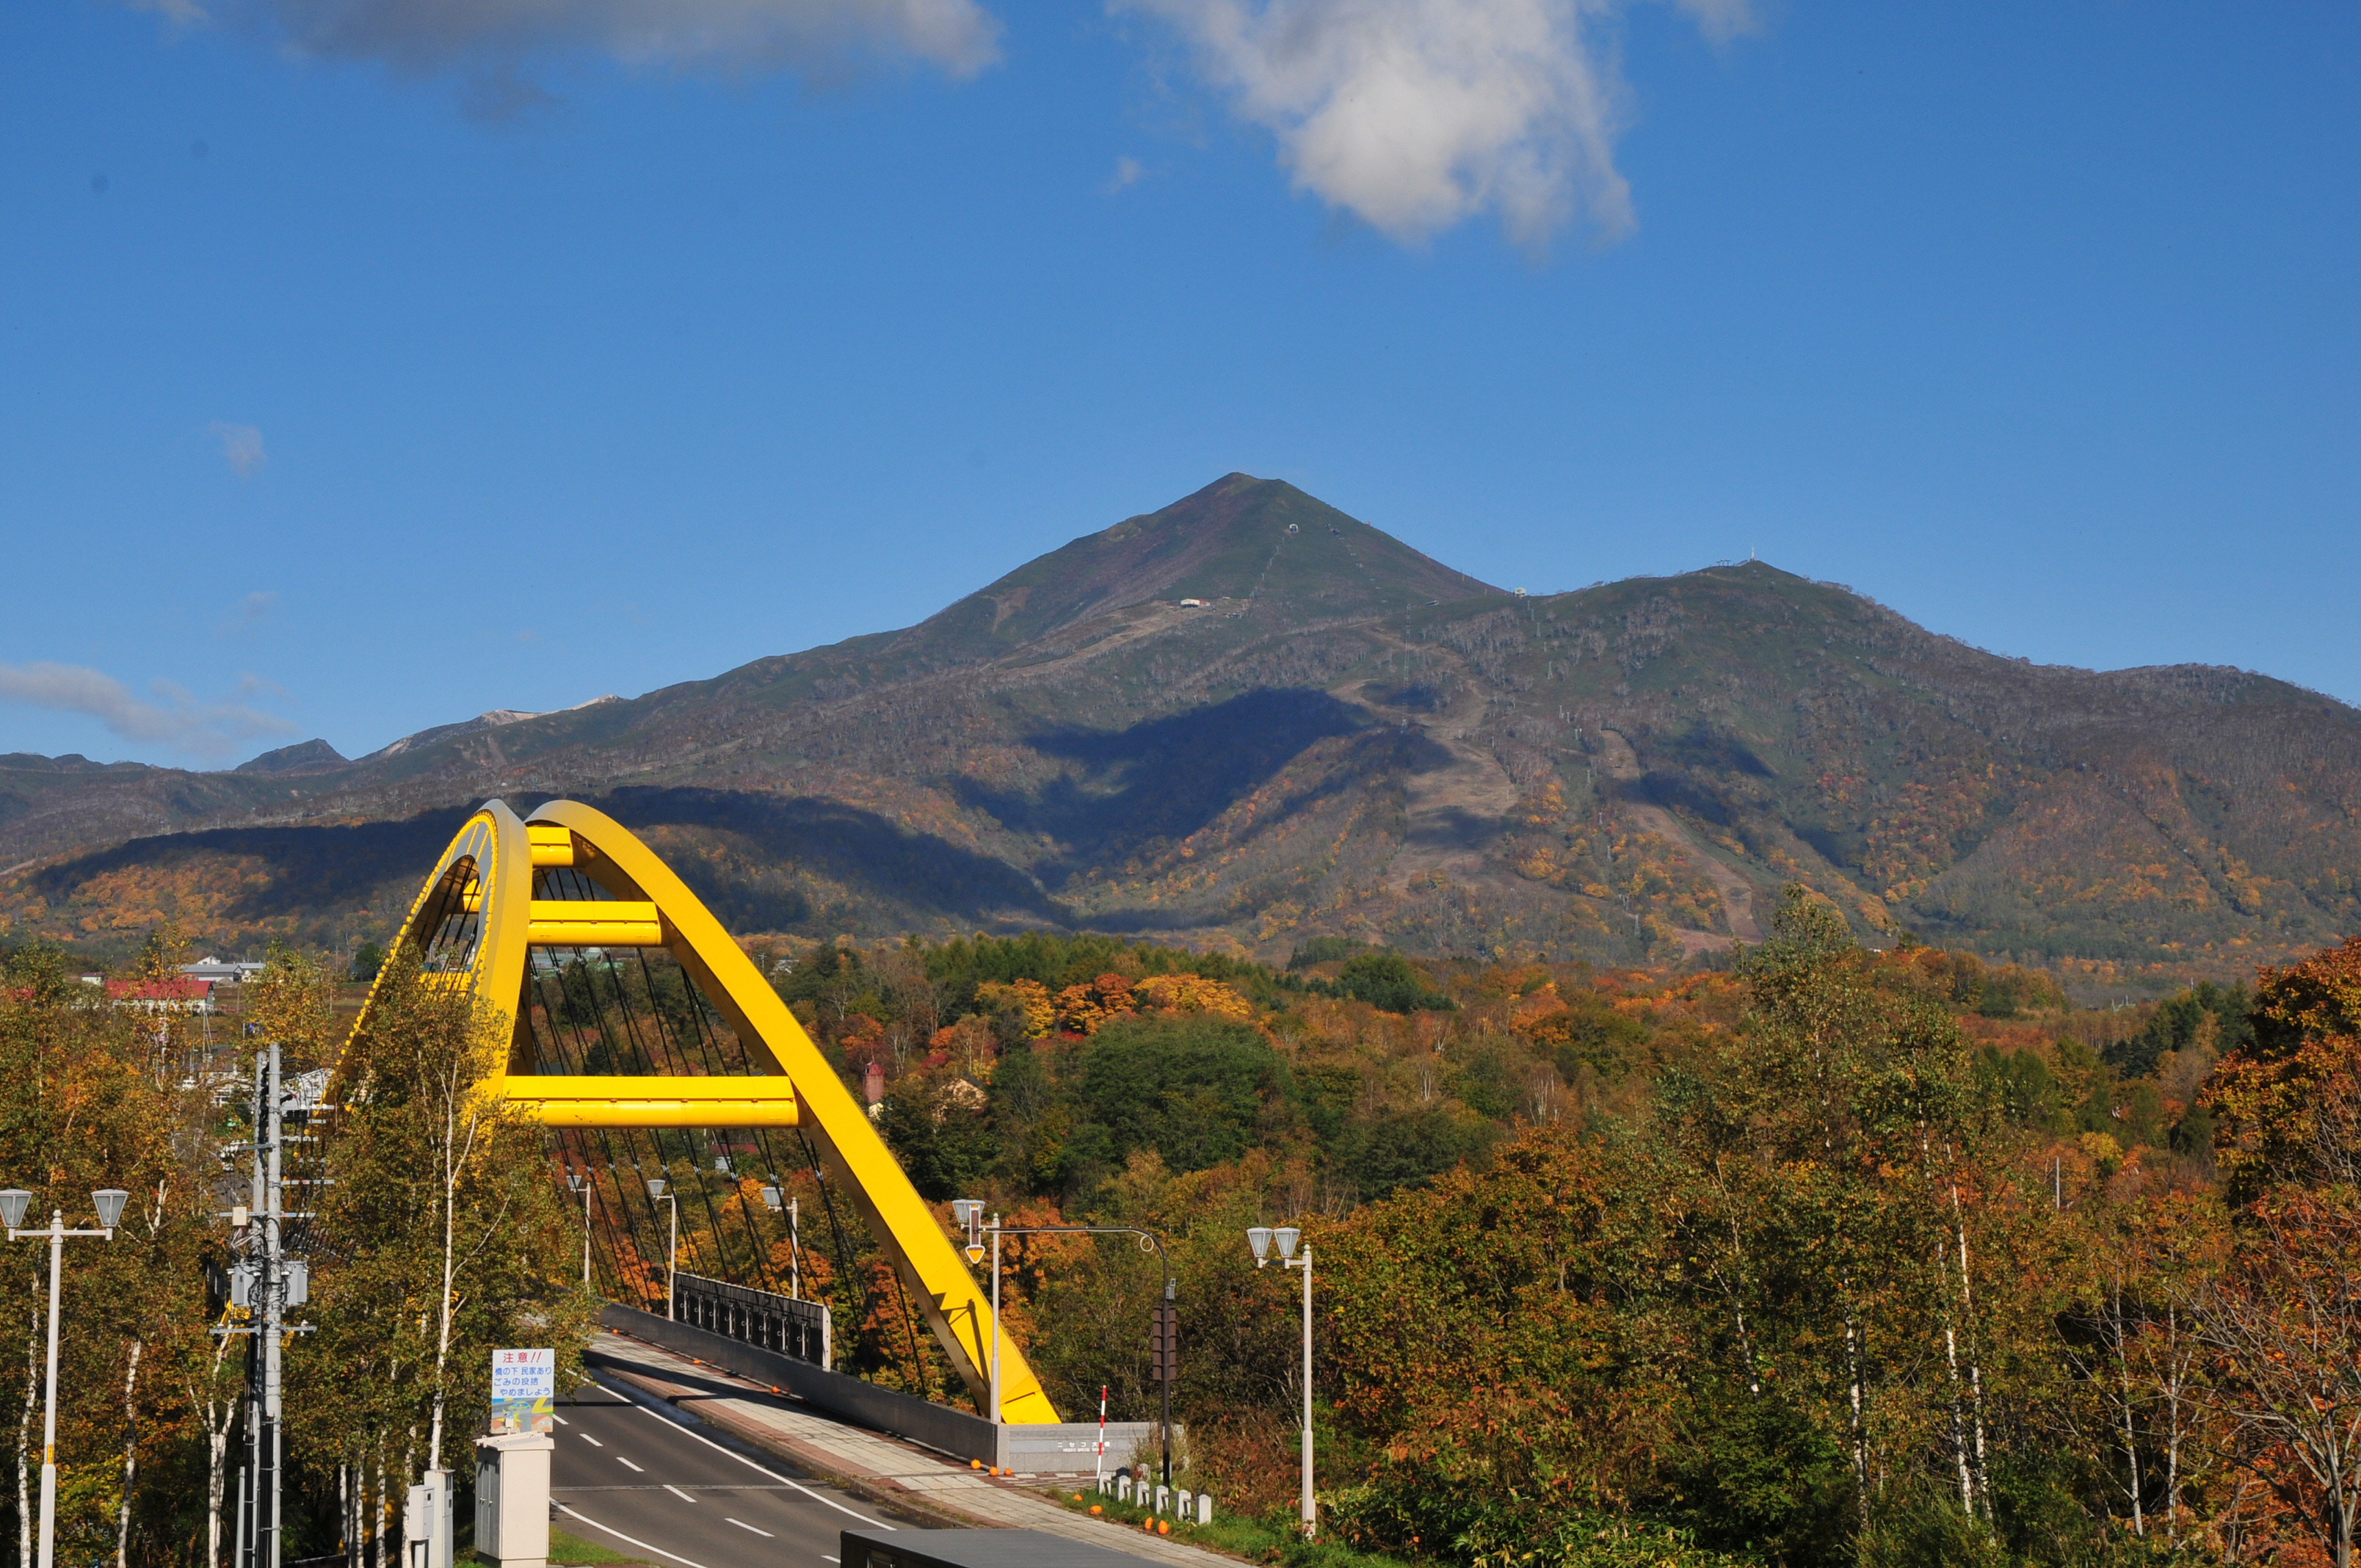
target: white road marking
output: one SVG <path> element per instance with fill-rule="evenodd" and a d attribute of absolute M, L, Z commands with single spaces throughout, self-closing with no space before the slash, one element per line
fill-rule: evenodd
<path fill-rule="evenodd" d="M 571 1423 L 565 1417 L 553 1415 L 553 1420 L 558 1424 L 562 1426 L 570 1426 Z"/>
<path fill-rule="evenodd" d="M 635 1473 L 644 1473 L 642 1468 L 627 1458 L 618 1455 L 619 1462 Z"/>
<path fill-rule="evenodd" d="M 683 1500 L 694 1503 L 697 1500 L 676 1486 L 667 1484 L 663 1487 Z"/>
<path fill-rule="evenodd" d="M 586 1432 L 581 1435 L 584 1441 L 595 1447 L 603 1448 L 603 1443 L 593 1436 Z"/>
<path fill-rule="evenodd" d="M 821 1554 L 823 1561 L 833 1563 L 839 1563 L 840 1560 L 837 1557 L 825 1554 Z"/>
<path fill-rule="evenodd" d="M 775 1539 L 772 1533 L 731 1518 L 726 1518 L 727 1522 L 767 1539 Z"/>
<path fill-rule="evenodd" d="M 811 1488 L 796 1483 L 691 1430 L 681 1421 L 661 1414 L 630 1395 L 624 1395 L 632 1406 L 685 1435 L 826 1505 L 830 1508 L 874 1527 L 890 1530 L 898 1529 L 885 1521 L 863 1515 Z"/>
<path fill-rule="evenodd" d="M 628 1536 L 591 1519 L 561 1503 L 557 1505 L 559 1511 L 582 1523 L 601 1531 L 639 1550 L 651 1552 L 688 1568 L 705 1568 L 703 1565 Z"/>

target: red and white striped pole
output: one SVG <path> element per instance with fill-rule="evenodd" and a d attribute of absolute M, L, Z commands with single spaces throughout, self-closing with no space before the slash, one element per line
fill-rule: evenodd
<path fill-rule="evenodd" d="M 1099 1435 L 1094 1467 L 1099 1484 L 1104 1486 L 1104 1464 L 1107 1397 L 1107 1387 L 1103 1385 L 1100 1407 Z"/>

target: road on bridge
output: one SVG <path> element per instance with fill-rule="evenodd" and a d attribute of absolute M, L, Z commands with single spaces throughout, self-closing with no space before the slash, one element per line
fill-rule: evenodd
<path fill-rule="evenodd" d="M 840 1532 L 848 1528 L 919 1529 L 919 1523 L 801 1475 L 776 1459 L 752 1460 L 699 1431 L 683 1417 L 625 1398 L 600 1385 L 588 1383 L 557 1402 L 552 1477 L 555 1525 L 577 1538 L 661 1568 L 811 1568 L 836 1563 Z"/>

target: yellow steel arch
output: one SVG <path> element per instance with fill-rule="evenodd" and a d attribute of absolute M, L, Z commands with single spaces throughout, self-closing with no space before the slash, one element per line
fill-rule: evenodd
<path fill-rule="evenodd" d="M 489 802 L 462 827 L 414 902 L 398 941 L 416 944 L 428 972 L 450 977 L 511 1019 L 511 1051 L 489 1080 L 493 1091 L 550 1126 L 662 1129 L 799 1127 L 811 1137 L 911 1288 L 953 1365 L 981 1403 L 989 1387 L 989 1299 L 837 1073 L 736 942 L 663 861 L 619 824 L 591 807 L 569 801 L 548 802 L 523 822 L 499 800 Z M 763 1076 L 724 1078 L 557 1076 L 538 1074 L 523 994 L 529 948 L 535 946 L 659 947 L 670 953 L 732 1025 Z M 1060 1418 L 1022 1354 L 1004 1332 L 999 1337 L 1003 1417 L 1012 1423 L 1053 1423 Z M 539 867 L 575 869 L 609 896 L 596 900 L 535 900 L 533 872 Z"/>

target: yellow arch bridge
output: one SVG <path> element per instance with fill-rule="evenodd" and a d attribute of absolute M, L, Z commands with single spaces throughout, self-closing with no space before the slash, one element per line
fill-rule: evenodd
<path fill-rule="evenodd" d="M 594 1145 L 606 1144 L 614 1174 L 613 1139 L 636 1149 L 636 1135 L 705 1131 L 770 1159 L 774 1170 L 804 1168 L 808 1160 L 771 1157 L 772 1139 L 792 1137 L 822 1165 L 833 1189 L 846 1194 L 884 1251 L 957 1374 L 983 1404 L 990 1380 L 992 1323 L 989 1299 L 843 1082 L 755 965 L 671 869 L 630 832 L 597 810 L 572 801 L 551 801 L 523 819 L 497 799 L 474 813 L 444 853 L 410 911 L 398 942 L 412 945 L 424 970 L 464 984 L 510 1025 L 511 1049 L 488 1089 L 552 1129 L 562 1157 L 577 1154 L 588 1174 Z M 664 990 L 645 962 L 652 948 L 667 954 L 735 1038 L 709 1026 L 705 1009 L 674 992 L 674 1021 L 648 1020 L 649 1039 L 617 1039 L 602 1022 L 594 1037 L 566 1027 L 566 985 L 595 984 L 601 966 L 620 998 L 619 961 L 637 964 L 648 997 Z M 998 1344 L 1004 1419 L 1012 1423 L 1053 1423 L 1061 1420 L 1021 1352 L 1003 1334 Z M 627 1182 L 609 1200 L 628 1204 Z"/>

